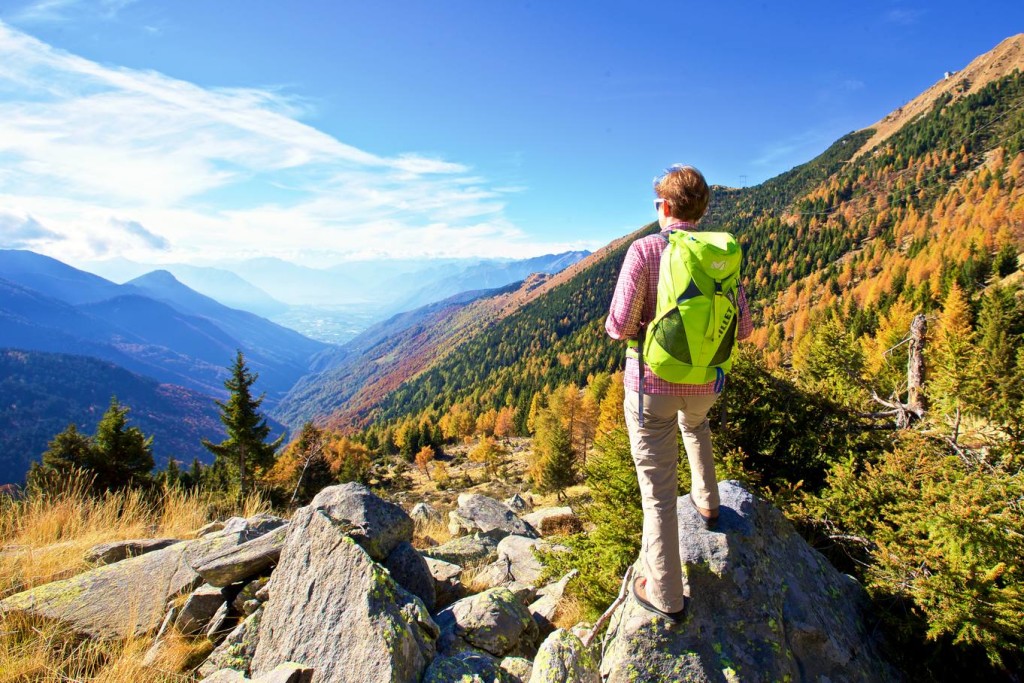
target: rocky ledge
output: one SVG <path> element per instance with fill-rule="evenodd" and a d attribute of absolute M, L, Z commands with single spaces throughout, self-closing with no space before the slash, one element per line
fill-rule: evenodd
<path fill-rule="evenodd" d="M 130 553 L 146 553 L 120 560 L 106 553 L 95 561 L 111 563 L 0 601 L 0 612 L 17 612 L 59 621 L 88 638 L 156 636 L 146 662 L 159 669 L 164 643 L 179 638 L 208 638 L 217 646 L 198 670 L 204 681 L 449 683 L 525 683 L 707 681 L 890 681 L 896 676 L 879 655 L 863 616 L 867 605 L 862 588 L 807 545 L 778 511 L 733 482 L 723 482 L 721 517 L 717 530 L 706 531 L 692 507 L 680 499 L 680 544 L 690 599 L 686 619 L 672 625 L 627 597 L 612 613 L 607 632 L 595 639 L 586 623 L 565 631 L 552 625 L 563 592 L 576 578 L 575 572 L 545 586 L 537 586 L 540 568 L 532 551 L 538 547 L 556 548 L 508 504 L 478 496 L 463 498 L 450 520 L 455 531 L 472 534 L 469 555 L 489 564 L 476 577 L 493 587 L 468 597 L 459 579 L 457 543 L 422 553 L 411 546 L 413 522 L 402 509 L 354 483 L 325 489 L 288 521 L 265 516 L 231 520 L 196 532 L 199 538 L 163 547 L 133 540 Z M 572 511 L 551 511 L 563 529 Z"/>

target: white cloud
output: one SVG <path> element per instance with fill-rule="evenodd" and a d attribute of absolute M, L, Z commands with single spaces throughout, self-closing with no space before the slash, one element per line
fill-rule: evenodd
<path fill-rule="evenodd" d="M 159 73 L 104 65 L 60 51 L 0 21 L 0 212 L 35 216 L 53 230 L 46 251 L 72 261 L 110 252 L 136 259 L 179 260 L 237 257 L 240 252 L 287 257 L 313 252 L 347 257 L 356 254 L 385 252 L 392 255 L 533 255 L 552 251 L 557 245 L 536 243 L 504 218 L 505 203 L 513 192 L 476 175 L 463 163 L 410 153 L 387 157 L 354 147 L 300 120 L 310 112 L 303 102 L 273 89 L 206 88 Z"/>
<path fill-rule="evenodd" d="M 78 13 L 87 12 L 92 16 L 98 15 L 105 19 L 113 19 L 127 6 L 134 4 L 138 0 L 32 0 L 14 11 L 10 17 L 17 23 L 35 24 L 42 23 L 54 23 L 72 21 Z"/>
<path fill-rule="evenodd" d="M 42 225 L 31 215 L 17 215 L 0 210 L 0 248 L 19 249 L 30 248 L 37 243 L 49 240 L 57 240 L 62 239 L 60 235 Z"/>
<path fill-rule="evenodd" d="M 165 238 L 152 232 L 147 229 L 140 223 L 136 221 L 112 218 L 110 222 L 115 228 L 119 228 L 128 236 L 137 240 L 143 245 L 155 250 L 163 251 L 169 249 L 169 243 Z"/>

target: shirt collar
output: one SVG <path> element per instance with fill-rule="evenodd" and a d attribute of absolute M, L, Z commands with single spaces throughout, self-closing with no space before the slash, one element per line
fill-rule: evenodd
<path fill-rule="evenodd" d="M 688 221 L 677 221 L 665 227 L 662 232 L 677 230 L 695 231 L 697 227 L 695 223 Z"/>

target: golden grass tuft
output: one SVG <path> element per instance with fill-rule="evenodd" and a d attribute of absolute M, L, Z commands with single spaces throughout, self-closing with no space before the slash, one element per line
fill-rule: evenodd
<path fill-rule="evenodd" d="M 0 615 L 0 683 L 70 683 L 80 681 L 92 681 L 98 683 L 150 682 L 155 683 L 185 683 L 194 680 L 190 674 L 177 673 L 163 667 L 159 669 L 143 667 L 142 661 L 151 643 L 149 638 L 133 638 L 117 641 L 98 641 L 79 638 L 57 624 L 33 619 L 20 615 Z"/>
<path fill-rule="evenodd" d="M 485 580 L 483 576 L 490 564 L 482 560 L 476 563 L 464 567 L 460 575 L 460 581 L 468 594 L 475 594 L 487 590 L 492 587 L 491 582 Z"/>
<path fill-rule="evenodd" d="M 414 520 L 414 530 L 412 544 L 415 548 L 423 549 L 443 544 L 452 539 L 453 536 L 445 522 L 441 519 L 425 521 L 418 519 Z"/>
<path fill-rule="evenodd" d="M 584 618 L 586 611 L 586 607 L 579 599 L 574 596 L 566 594 L 559 602 L 557 606 L 554 618 L 552 622 L 557 628 L 570 629 L 580 623 Z"/>

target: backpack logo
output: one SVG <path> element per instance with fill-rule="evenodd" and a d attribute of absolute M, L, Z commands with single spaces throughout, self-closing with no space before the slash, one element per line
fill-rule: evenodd
<path fill-rule="evenodd" d="M 727 261 L 713 261 L 710 265 L 713 270 L 724 270 L 727 265 Z"/>

